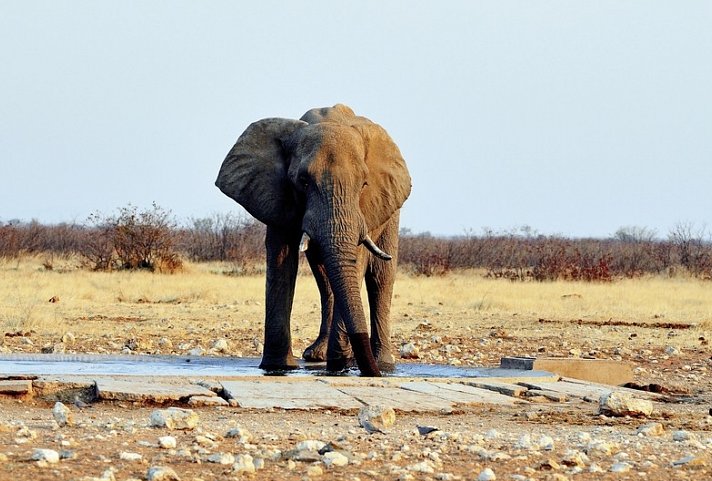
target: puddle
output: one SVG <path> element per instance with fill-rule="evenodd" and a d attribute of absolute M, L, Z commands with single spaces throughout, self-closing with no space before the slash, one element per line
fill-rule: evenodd
<path fill-rule="evenodd" d="M 176 376 L 214 376 L 218 377 L 293 376 L 335 375 L 325 371 L 325 363 L 307 363 L 301 360 L 299 369 L 283 372 L 267 373 L 259 368 L 260 358 L 252 358 L 214 357 L 129 355 L 58 354 L 24 354 L 16 353 L 0 355 L 0 377 L 5 376 L 35 375 L 39 376 L 58 375 Z M 521 371 L 497 368 L 464 368 L 444 365 L 404 363 L 397 365 L 394 372 L 384 374 L 388 377 L 461 378 L 476 377 L 504 377 Z M 358 376 L 357 369 L 337 375 L 346 376 Z M 538 371 L 527 371 L 527 376 L 538 376 Z"/>

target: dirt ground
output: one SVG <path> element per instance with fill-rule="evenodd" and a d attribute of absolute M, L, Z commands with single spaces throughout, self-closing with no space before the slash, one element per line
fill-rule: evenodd
<path fill-rule="evenodd" d="M 569 336 L 565 354 L 624 359 L 635 364 L 636 383 L 669 393 L 671 402 L 656 404 L 656 411 L 648 419 L 601 417 L 594 402 L 536 403 L 527 406 L 470 408 L 452 414 L 432 415 L 397 413 L 396 423 L 384 433 L 368 434 L 358 423 L 356 412 L 245 411 L 238 408 L 198 408 L 199 426 L 191 431 L 172 431 L 148 426 L 151 412 L 160 406 L 140 406 L 129 403 L 96 403 L 80 408 L 69 403 L 76 424 L 59 428 L 52 417 L 53 399 L 1 397 L 0 401 L 0 480 L 27 479 L 42 480 L 98 478 L 122 480 L 147 478 L 149 467 L 168 466 L 183 480 L 240 479 L 247 478 L 285 480 L 318 479 L 458 479 L 475 480 L 487 468 L 492 469 L 498 479 L 582 479 L 700 479 L 712 479 L 712 389 L 709 373 L 712 363 L 708 348 L 701 339 L 695 348 L 676 351 L 666 347 L 635 346 L 639 336 L 631 336 L 631 346 L 625 350 L 603 346 L 592 353 L 584 337 Z M 446 354 L 447 362 L 457 364 L 460 359 L 470 359 L 475 352 L 485 352 L 486 365 L 511 351 L 559 354 L 560 341 L 553 323 L 543 323 L 549 332 L 543 338 L 517 338 L 501 328 L 492 329 L 484 338 L 451 337 L 438 328 L 422 324 L 408 339 L 437 339 L 437 343 L 428 342 L 436 356 Z M 305 439 L 331 443 L 350 460 L 346 467 L 327 466 L 318 458 L 291 462 L 287 453 Z M 255 474 L 236 472 L 232 466 L 207 461 L 215 453 L 247 454 L 264 460 L 264 467 Z M 53 449 L 68 456 L 54 465 L 31 460 L 35 448 Z M 253 435 L 246 444 L 225 435 L 233 427 L 245 428 Z M 636 435 L 636 428 L 652 423 L 660 423 L 664 431 L 654 436 Z M 158 437 L 172 435 L 178 441 L 175 450 L 158 447 Z M 245 332 L 244 352 L 255 350 L 251 332 Z M 73 351 L 88 352 L 96 350 L 77 339 Z M 5 338 L 7 348 L 23 341 L 21 335 Z M 432 426 L 438 430 L 424 436 L 418 432 L 417 426 Z M 141 455 L 139 460 L 121 459 L 121 452 Z M 676 328 L 647 326 L 639 329 L 660 329 L 675 334 Z M 47 344 L 40 336 L 32 335 L 36 345 Z M 433 357 L 426 346 L 420 354 L 426 359 Z M 621 326 L 596 326 L 602 330 Z"/>

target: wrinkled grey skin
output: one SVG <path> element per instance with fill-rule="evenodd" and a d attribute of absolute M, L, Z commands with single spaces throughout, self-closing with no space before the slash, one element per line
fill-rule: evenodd
<path fill-rule="evenodd" d="M 240 137 L 223 162 L 216 184 L 221 191 L 238 202 L 256 218 L 267 225 L 266 246 L 267 268 L 264 354 L 260 367 L 267 370 L 291 369 L 297 366 L 291 347 L 290 320 L 301 240 L 306 233 L 310 239 L 305 252 L 320 291 L 322 319 L 319 337 L 303 354 L 307 360 L 326 360 L 328 370 L 341 370 L 355 361 L 364 376 L 379 376 L 382 370 L 393 369 L 395 361 L 390 341 L 390 306 L 397 259 L 400 208 L 410 193 L 411 179 L 399 150 L 383 128 L 363 117 L 356 116 L 350 108 L 340 104 L 333 107 L 309 110 L 300 120 L 272 118 L 252 123 Z M 370 322 L 371 337 L 360 295 L 360 285 L 365 280 L 371 309 Z"/>

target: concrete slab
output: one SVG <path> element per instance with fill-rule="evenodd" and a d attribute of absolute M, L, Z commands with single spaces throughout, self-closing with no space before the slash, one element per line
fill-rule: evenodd
<path fill-rule="evenodd" d="M 488 404 L 505 405 L 510 406 L 516 404 L 525 402 L 511 397 L 484 389 L 476 388 L 471 386 L 455 383 L 412 382 L 401 384 L 402 389 L 431 395 L 445 400 L 457 405 L 475 405 Z"/>
<path fill-rule="evenodd" d="M 520 397 L 527 391 L 527 387 L 517 384 L 505 382 L 492 381 L 486 380 L 488 381 L 469 381 L 465 384 L 476 387 L 500 393 L 507 396 Z"/>
<path fill-rule="evenodd" d="M 339 388 L 340 391 L 357 400 L 366 405 L 380 405 L 389 406 L 398 411 L 409 412 L 440 412 L 447 413 L 452 412 L 454 404 L 450 401 L 428 394 L 410 391 L 395 387 L 344 386 Z"/>
<path fill-rule="evenodd" d="M 617 386 L 625 384 L 634 380 L 632 364 L 626 362 L 603 359 L 559 358 L 506 357 L 501 359 L 500 367 L 508 369 L 529 370 L 540 370 L 552 372 L 564 377 Z"/>
<path fill-rule="evenodd" d="M 32 393 L 32 380 L 4 380 L 0 382 L 0 395 L 24 395 Z"/>
<path fill-rule="evenodd" d="M 352 397 L 334 388 L 316 380 L 306 380 L 299 382 L 259 381 L 221 381 L 227 399 L 236 401 L 238 407 L 256 409 L 268 409 L 272 408 L 309 410 L 316 409 L 337 409 L 341 410 L 358 409 L 363 405 Z"/>
<path fill-rule="evenodd" d="M 521 384 L 530 389 L 535 389 L 551 391 L 566 394 L 570 396 L 592 402 L 597 402 L 601 396 L 609 393 L 613 391 L 619 391 L 626 392 L 637 398 L 653 400 L 664 400 L 666 397 L 659 394 L 600 384 L 579 381 L 577 380 L 563 380 L 556 383 L 523 382 Z"/>
<path fill-rule="evenodd" d="M 102 400 L 134 401 L 162 403 L 168 401 L 175 401 L 186 400 L 193 396 L 205 396 L 212 397 L 217 395 L 215 393 L 201 386 L 185 382 L 176 384 L 162 383 L 152 382 L 148 383 L 101 378 L 95 380 L 97 397 Z"/>

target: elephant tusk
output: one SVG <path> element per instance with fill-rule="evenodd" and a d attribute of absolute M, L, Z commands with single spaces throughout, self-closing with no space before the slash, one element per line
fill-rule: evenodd
<path fill-rule="evenodd" d="M 385 252 L 380 249 L 371 239 L 367 234 L 362 242 L 370 252 L 374 255 L 384 260 L 391 260 L 392 256 Z"/>
<path fill-rule="evenodd" d="M 299 246 L 299 251 L 301 252 L 305 252 L 308 248 L 310 240 L 310 239 L 309 235 L 305 232 L 304 232 L 301 239 Z"/>

